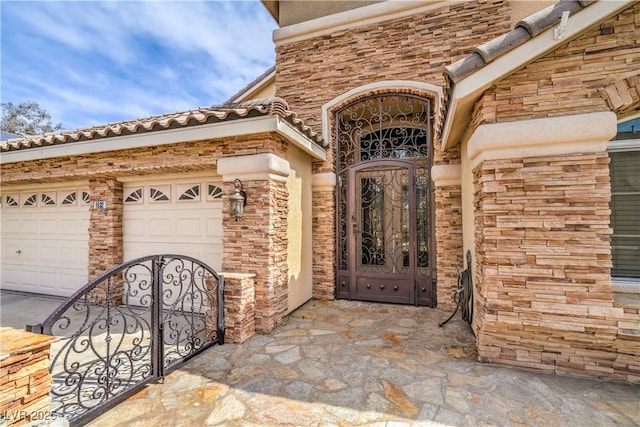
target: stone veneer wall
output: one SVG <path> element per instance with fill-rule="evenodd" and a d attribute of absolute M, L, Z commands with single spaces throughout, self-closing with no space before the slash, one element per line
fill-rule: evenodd
<path fill-rule="evenodd" d="M 49 394 L 52 384 L 52 380 L 49 370 L 49 356 L 51 343 L 57 339 L 53 336 L 33 334 L 25 331 L 8 328 L 0 328 L 0 414 L 4 419 L 3 425 L 21 425 L 53 420 L 49 410 L 50 402 Z"/>
<path fill-rule="evenodd" d="M 286 158 L 287 143 L 278 136 L 266 133 L 213 140 L 189 142 L 74 156 L 67 156 L 31 161 L 24 161 L 2 165 L 1 185 L 22 183 L 61 182 L 68 180 L 89 179 L 90 183 L 91 202 L 99 200 L 107 201 L 108 208 L 104 211 L 95 209 L 91 206 L 89 237 L 89 264 L 88 279 L 93 279 L 107 270 L 123 261 L 122 236 L 123 205 L 122 200 L 122 184 L 117 178 L 124 176 L 161 174 L 215 170 L 217 159 L 224 155 L 267 153 L 273 153 Z"/>
<path fill-rule="evenodd" d="M 123 231 L 122 227 L 123 219 L 123 184 L 115 179 L 98 180 L 93 178 L 89 183 L 89 189 L 91 196 L 88 251 L 88 280 L 92 280 L 109 269 L 123 262 Z M 92 205 L 94 201 L 106 201 L 107 209 L 95 209 Z"/>
<path fill-rule="evenodd" d="M 614 305 L 610 281 L 611 255 L 610 250 L 609 205 L 610 195 L 608 157 L 605 152 L 483 161 L 474 169 L 476 245 L 477 268 L 475 274 L 477 293 L 474 322 L 480 360 L 557 372 L 610 377 L 640 383 L 640 347 L 636 341 L 640 331 L 637 313 Z"/>
<path fill-rule="evenodd" d="M 437 262 L 437 300 L 438 308 L 449 311 L 455 309 L 456 304 L 452 298 L 458 284 L 457 265 L 462 271 L 465 267 L 463 259 L 462 218 L 461 185 L 455 185 L 437 186 L 434 193 L 436 202 L 435 207 L 436 229 L 435 237 Z"/>
<path fill-rule="evenodd" d="M 88 155 L 60 157 L 49 159 L 11 163 L 2 166 L 1 184 L 49 182 L 63 182 L 67 180 L 90 179 L 91 202 L 99 200 L 107 202 L 107 210 L 91 209 L 89 237 L 89 275 L 92 279 L 123 261 L 123 238 L 122 223 L 123 219 L 122 184 L 117 178 L 126 176 L 176 173 L 208 170 L 215 171 L 218 160 L 223 156 L 248 155 L 270 152 L 286 160 L 288 143 L 278 135 L 266 133 L 213 140 L 199 141 L 98 153 Z M 228 218 L 228 197 L 223 197 L 223 211 L 225 232 L 223 270 L 255 273 L 255 331 L 268 332 L 283 321 L 287 311 L 287 284 L 288 279 L 287 256 L 287 193 L 285 181 L 243 181 L 249 200 L 245 217 L 237 222 Z M 252 308 L 247 305 L 251 297 L 245 288 L 246 281 L 240 281 L 228 296 L 241 298 L 230 311 L 238 319 L 246 319 Z M 252 323 L 245 325 L 234 324 L 230 336 L 232 341 L 242 340 L 252 334 Z M 224 195 L 233 194 L 233 183 L 224 183 Z"/>
<path fill-rule="evenodd" d="M 620 115 L 640 108 L 640 78 L 639 73 L 640 53 L 640 2 L 628 9 L 522 69 L 487 90 L 476 106 L 473 121 L 474 128 L 483 123 L 489 123 L 568 115 L 586 112 L 613 111 Z"/>
<path fill-rule="evenodd" d="M 436 294 L 438 307 L 444 310 L 450 310 L 456 308 L 453 299 L 453 295 L 458 285 L 457 265 L 461 270 L 465 268 L 463 252 L 462 203 L 462 190 L 461 183 L 439 186 L 434 184 L 434 206 L 435 236 L 437 285 Z M 444 152 L 438 149 L 434 153 L 434 165 L 458 165 L 460 161 L 460 147 L 459 145 Z"/>
<path fill-rule="evenodd" d="M 2 173 L 0 180 L 1 185 L 24 183 L 61 182 L 65 180 L 73 180 L 94 178 L 99 179 L 112 179 L 123 176 L 163 174 L 215 170 L 216 160 L 223 156 L 242 155 L 261 153 L 273 153 L 285 159 L 287 154 L 287 143 L 280 136 L 265 133 L 212 140 L 195 141 L 90 154 L 58 157 L 49 159 L 16 162 L 2 165 Z"/>
<path fill-rule="evenodd" d="M 640 319 L 637 306 L 616 304 L 611 287 L 611 262 L 609 216 L 610 186 L 606 140 L 600 149 L 586 148 L 593 141 L 581 135 L 584 146 L 576 145 L 569 151 L 575 154 L 544 155 L 545 149 L 537 149 L 538 156 L 479 162 L 474 169 L 475 194 L 476 268 L 474 277 L 476 292 L 474 328 L 477 333 L 480 360 L 564 373 L 607 377 L 640 383 Z M 638 65 L 640 61 L 640 4 L 636 3 L 628 9 L 506 78 L 485 92 L 475 107 L 472 126 L 476 129 L 484 124 L 528 120 L 561 116 L 567 124 L 584 113 L 615 111 L 619 118 L 632 113 L 640 104 Z M 585 124 L 573 134 L 584 134 Z M 508 149 L 509 139 L 498 141 Z M 513 143 L 520 139 L 514 133 Z"/>
<path fill-rule="evenodd" d="M 255 325 L 255 274 L 247 273 L 229 273 L 223 272 L 224 278 L 224 310 L 225 332 L 224 338 L 225 342 L 238 343 L 242 343 L 255 334 L 256 330 Z"/>
<path fill-rule="evenodd" d="M 443 86 L 443 68 L 472 52 L 474 47 L 501 35 L 509 30 L 511 9 L 508 1 L 477 1 L 446 5 L 433 11 L 417 13 L 412 16 L 341 30 L 295 42 L 276 45 L 276 94 L 287 100 L 291 109 L 318 133 L 322 131 L 322 106 L 355 87 L 386 80 L 407 80 Z M 451 306 L 451 293 L 457 283 L 455 266 L 463 263 L 461 222 L 459 208 L 461 204 L 459 187 L 435 192 L 434 207 L 448 214 L 436 219 L 435 234 L 437 251 L 438 303 L 443 309 Z M 314 192 L 314 297 L 332 298 L 335 281 L 335 218 L 322 224 L 319 219 L 329 214 L 335 216 L 335 198 Z M 434 141 L 434 164 L 460 163 L 460 152 L 456 150 L 440 152 L 440 141 Z M 333 137 L 329 141 L 327 162 L 314 161 L 314 173 L 335 172 Z"/>
<path fill-rule="evenodd" d="M 312 203 L 312 230 L 313 252 L 313 281 L 312 294 L 313 298 L 323 300 L 333 300 L 336 294 L 334 268 L 336 260 L 336 255 L 334 234 L 329 231 L 335 230 L 335 195 L 332 190 L 326 191 L 321 191 L 314 188 Z"/>
<path fill-rule="evenodd" d="M 224 251 L 222 268 L 226 271 L 245 271 L 256 274 L 255 281 L 255 328 L 257 332 L 268 333 L 283 322 L 288 311 L 287 300 L 288 270 L 287 263 L 287 216 L 288 210 L 286 181 L 272 180 L 258 180 L 254 181 L 243 181 L 243 188 L 247 195 L 247 204 L 243 218 L 237 220 L 229 218 L 229 204 L 227 198 L 223 205 L 223 243 Z M 233 182 L 224 183 L 226 195 L 233 193 Z"/>
<path fill-rule="evenodd" d="M 358 86 L 385 80 L 410 80 L 440 85 L 444 83 L 443 68 L 471 53 L 476 46 L 501 35 L 509 30 L 511 9 L 507 1 L 475 1 L 447 5 L 438 9 L 388 21 L 339 30 L 332 33 L 276 46 L 276 94 L 286 99 L 291 109 L 316 131 L 321 133 L 321 106 L 338 96 Z M 326 164 L 318 164 L 316 172 L 333 172 L 335 166 L 331 158 Z M 332 146 L 328 152 L 333 153 L 333 141 L 328 141 Z"/>

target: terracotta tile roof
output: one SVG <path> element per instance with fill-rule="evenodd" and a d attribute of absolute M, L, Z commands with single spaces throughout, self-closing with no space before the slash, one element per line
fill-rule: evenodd
<path fill-rule="evenodd" d="M 0 152 L 43 147 L 47 146 L 138 134 L 229 121 L 252 117 L 267 116 L 278 116 L 292 125 L 313 142 L 321 146 L 326 147 L 320 135 L 315 132 L 300 119 L 294 112 L 290 111 L 287 102 L 281 98 L 274 97 L 240 103 L 229 103 L 218 106 L 202 107 L 185 111 L 113 123 L 81 129 L 54 133 L 49 133 L 4 141 L 0 145 Z"/>
<path fill-rule="evenodd" d="M 529 16 L 518 22 L 513 30 L 503 35 L 475 48 L 470 55 L 446 67 L 444 71 L 446 84 L 444 90 L 442 113 L 436 128 L 439 136 L 441 134 L 445 119 L 448 112 L 451 93 L 455 84 L 484 67 L 499 57 L 530 40 L 551 27 L 559 24 L 563 11 L 569 11 L 571 16 L 595 2 L 595 0 L 561 0 L 561 1 Z"/>

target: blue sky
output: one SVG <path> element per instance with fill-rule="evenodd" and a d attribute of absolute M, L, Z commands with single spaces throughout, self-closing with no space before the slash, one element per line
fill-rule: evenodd
<path fill-rule="evenodd" d="M 0 6 L 1 57 L 0 68 L 1 77 L 0 98 L 3 103 L 35 101 L 51 115 L 54 123 L 62 122 L 64 129 L 73 129 L 222 103 L 274 64 L 275 57 L 272 33 L 277 24 L 258 0 L 232 1 L 25 1 L 2 0 Z"/>

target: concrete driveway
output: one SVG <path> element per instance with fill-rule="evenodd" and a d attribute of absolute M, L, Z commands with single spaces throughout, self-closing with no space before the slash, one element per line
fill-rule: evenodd
<path fill-rule="evenodd" d="M 0 290 L 0 326 L 24 330 L 27 324 L 35 324 L 40 323 L 66 299 L 62 297 L 45 296 L 5 290 Z"/>

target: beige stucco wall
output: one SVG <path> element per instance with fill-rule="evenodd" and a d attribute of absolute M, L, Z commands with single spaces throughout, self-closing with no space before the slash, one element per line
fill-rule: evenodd
<path fill-rule="evenodd" d="M 382 1 L 327 1 L 305 0 L 295 0 L 291 1 L 279 1 L 279 25 L 283 27 L 342 12 L 381 2 Z M 514 27 L 518 21 L 557 2 L 554 0 L 512 0 L 511 26 Z M 432 0 L 431 3 L 437 3 Z"/>
<path fill-rule="evenodd" d="M 287 224 L 288 246 L 287 256 L 288 270 L 288 312 L 293 311 L 312 297 L 312 240 L 310 231 L 312 227 L 312 181 L 311 160 L 308 155 L 294 147 L 290 146 L 288 152 L 290 171 L 287 181 L 288 197 L 288 211 Z"/>
<path fill-rule="evenodd" d="M 262 88 L 258 91 L 250 94 L 250 98 L 246 99 L 247 101 L 250 100 L 260 99 L 267 98 L 275 96 L 275 79 L 274 79 L 270 81 L 268 85 Z"/>
<path fill-rule="evenodd" d="M 461 151 L 461 176 L 462 198 L 462 218 L 463 240 L 463 250 L 465 254 L 470 250 L 472 257 L 472 271 L 475 271 L 475 262 L 476 258 L 475 249 L 474 200 L 473 168 L 468 153 L 468 141 L 463 141 Z"/>
<path fill-rule="evenodd" d="M 513 27 L 521 20 L 526 17 L 551 5 L 558 2 L 554 0 L 512 0 L 512 4 L 511 25 Z"/>
<path fill-rule="evenodd" d="M 239 97 L 234 101 L 238 102 L 243 102 L 267 98 L 274 97 L 276 92 L 275 87 L 275 77 L 264 84 L 259 86 L 255 88 L 251 91 Z"/>
<path fill-rule="evenodd" d="M 378 3 L 381 1 L 327 1 L 305 0 L 295 0 L 291 1 L 279 1 L 279 23 L 281 27 L 294 24 L 329 15 L 369 5 L 374 3 Z"/>

